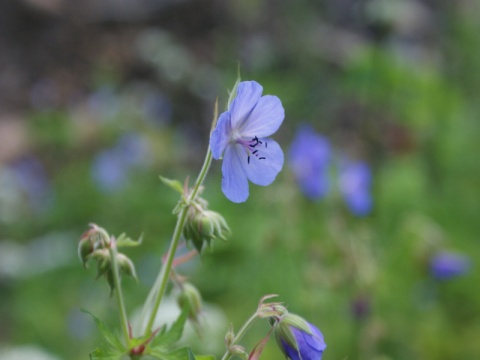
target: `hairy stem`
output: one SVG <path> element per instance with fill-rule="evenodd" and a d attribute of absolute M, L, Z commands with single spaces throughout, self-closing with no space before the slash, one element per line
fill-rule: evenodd
<path fill-rule="evenodd" d="M 184 226 L 187 213 L 190 204 L 195 198 L 201 185 L 202 184 L 211 164 L 212 156 L 210 149 L 209 148 L 203 166 L 191 191 L 188 195 L 186 202 L 179 214 L 168 252 L 166 260 L 153 287 L 145 305 L 148 306 L 150 298 L 153 302 L 153 306 L 144 332 L 145 334 L 151 332 L 158 310 L 160 304 L 166 289 L 173 262 L 180 239 L 182 231 Z M 153 299 L 152 294 L 155 294 Z"/>
<path fill-rule="evenodd" d="M 117 252 L 116 248 L 116 244 L 112 241 L 109 247 L 109 252 L 111 260 L 112 270 L 115 289 L 116 296 L 118 305 L 120 312 L 120 317 L 121 325 L 126 344 L 128 348 L 130 340 L 129 331 L 128 320 L 125 307 L 121 285 L 118 266 L 116 256 Z"/>
<path fill-rule="evenodd" d="M 233 345 L 237 345 L 237 344 L 245 334 L 254 322 L 258 319 L 258 315 L 256 311 L 245 323 L 235 336 L 231 344 L 222 358 L 222 360 L 227 360 L 231 358 L 233 354 L 231 350 Z"/>

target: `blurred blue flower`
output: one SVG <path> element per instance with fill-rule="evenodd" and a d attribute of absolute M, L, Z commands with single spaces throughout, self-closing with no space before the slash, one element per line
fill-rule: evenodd
<path fill-rule="evenodd" d="M 446 280 L 463 275 L 469 271 L 471 264 L 470 258 L 467 256 L 446 251 L 442 251 L 435 254 L 430 260 L 429 266 L 431 275 L 435 278 L 441 280 Z"/>
<path fill-rule="evenodd" d="M 278 97 L 270 95 L 261 96 L 263 89 L 261 85 L 254 81 L 239 82 L 236 96 L 226 111 L 220 115 L 216 127 L 210 136 L 210 146 L 213 158 L 220 159 L 223 155 L 222 174 L 222 191 L 229 200 L 237 203 L 246 201 L 249 195 L 248 179 L 255 184 L 263 186 L 271 184 L 283 166 L 284 156 L 279 144 L 267 137 L 276 132 L 284 120 L 284 109 Z"/>
<path fill-rule="evenodd" d="M 170 102 L 167 97 L 160 92 L 150 92 L 145 98 L 143 102 L 142 110 L 145 120 L 148 124 L 157 125 L 163 125 L 169 123 L 171 119 L 173 110 Z"/>
<path fill-rule="evenodd" d="M 119 152 L 114 149 L 106 149 L 97 154 L 93 160 L 92 169 L 92 176 L 94 181 L 101 190 L 107 192 L 115 191 L 125 186 L 127 178 L 127 174 L 128 166 L 123 160 Z"/>
<path fill-rule="evenodd" d="M 96 114 L 95 118 L 101 121 L 110 121 L 114 119 L 120 110 L 120 100 L 118 95 L 113 88 L 106 86 L 100 88 L 91 94 L 88 98 L 87 104 L 90 111 Z"/>
<path fill-rule="evenodd" d="M 290 148 L 289 156 L 290 160 L 289 163 L 296 180 L 305 196 L 313 200 L 324 197 L 328 190 L 328 168 L 330 157 L 330 143 L 326 137 L 316 134 L 310 126 L 304 125 L 297 133 Z"/>
<path fill-rule="evenodd" d="M 287 339 L 283 338 L 279 339 L 285 354 L 290 360 L 321 360 L 323 352 L 326 348 L 326 344 L 323 335 L 317 327 L 312 324 L 308 323 L 312 334 L 310 334 L 294 326 L 290 326 L 290 330 L 294 337 L 296 342 L 296 347 L 291 345 Z"/>
<path fill-rule="evenodd" d="M 21 189 L 26 195 L 30 206 L 36 210 L 44 209 L 48 204 L 52 193 L 49 179 L 42 163 L 36 158 L 32 156 L 25 156 L 10 164 L 10 168 L 13 173 L 17 183 Z"/>
<path fill-rule="evenodd" d="M 148 143 L 144 137 L 136 133 L 128 133 L 119 138 L 115 149 L 123 159 L 126 165 L 133 166 L 143 166 L 148 164 L 150 160 L 150 149 Z"/>
<path fill-rule="evenodd" d="M 92 165 L 92 177 L 94 181 L 101 190 L 107 192 L 111 192 L 116 191 L 124 187 L 128 181 L 128 175 L 132 169 L 146 165 L 150 159 L 150 150 L 147 142 L 143 137 L 135 133 L 130 133 L 121 137 L 115 146 L 111 148 L 103 150 L 95 156 Z"/>
<path fill-rule="evenodd" d="M 364 216 L 371 212 L 372 205 L 372 198 L 370 193 L 370 189 L 372 180 L 371 171 L 367 163 L 362 161 L 347 161 L 340 166 L 339 183 L 340 191 L 350 211 L 357 216 Z"/>

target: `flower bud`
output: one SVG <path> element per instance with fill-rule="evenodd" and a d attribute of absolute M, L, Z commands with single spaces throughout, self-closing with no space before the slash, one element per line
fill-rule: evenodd
<path fill-rule="evenodd" d="M 116 258 L 118 266 L 120 273 L 122 273 L 128 276 L 132 276 L 137 281 L 137 277 L 134 264 L 131 259 L 130 259 L 125 255 L 121 253 L 116 253 Z"/>
<path fill-rule="evenodd" d="M 231 346 L 234 340 L 235 336 L 233 329 L 233 325 L 231 323 L 230 325 L 225 336 L 225 345 L 227 349 Z"/>
<path fill-rule="evenodd" d="M 78 254 L 84 268 L 86 268 L 86 264 L 88 260 L 92 257 L 92 253 L 98 248 L 104 248 L 105 244 L 109 242 L 109 236 L 107 232 L 102 228 L 94 224 L 90 224 L 90 229 L 88 230 L 81 236 L 78 247 Z"/>
<path fill-rule="evenodd" d="M 288 313 L 281 317 L 279 321 L 275 325 L 275 333 L 279 346 L 287 358 L 293 360 L 320 360 L 326 347 L 323 336 L 320 330 L 300 317 L 296 315 Z"/>
<path fill-rule="evenodd" d="M 198 317 L 201 312 L 202 308 L 202 298 L 200 293 L 196 287 L 189 283 L 182 284 L 182 289 L 177 299 L 178 305 L 182 308 L 188 304 L 189 310 L 189 319 L 195 322 L 198 322 Z"/>
<path fill-rule="evenodd" d="M 237 356 L 242 359 L 247 360 L 249 356 L 244 347 L 239 345 L 234 345 L 230 347 L 231 354 Z"/>
<path fill-rule="evenodd" d="M 97 249 L 89 255 L 89 259 L 91 258 L 97 261 L 97 273 L 96 277 L 97 279 L 111 269 L 111 264 L 109 251 L 106 249 Z"/>
<path fill-rule="evenodd" d="M 191 206 L 188 212 L 185 225 L 183 230 L 183 234 L 186 239 L 191 241 L 199 253 L 204 248 L 210 246 L 213 239 L 217 239 L 226 240 L 230 232 L 230 230 L 224 218 L 218 213 L 210 210 L 206 210 L 199 206 Z"/>
<path fill-rule="evenodd" d="M 95 247 L 95 243 L 92 239 L 92 238 L 88 236 L 86 237 L 82 237 L 79 242 L 78 249 L 78 254 L 84 268 L 88 267 L 86 266 L 88 259 L 89 255 L 94 251 Z"/>

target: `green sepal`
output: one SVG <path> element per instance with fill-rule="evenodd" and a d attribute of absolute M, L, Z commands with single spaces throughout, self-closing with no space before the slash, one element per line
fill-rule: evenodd
<path fill-rule="evenodd" d="M 287 325 L 292 326 L 310 335 L 312 334 L 311 328 L 310 327 L 306 320 L 299 316 L 291 313 L 289 313 L 283 317 L 281 321 L 283 324 Z"/>
<path fill-rule="evenodd" d="M 240 71 L 240 64 L 238 64 L 237 75 L 236 81 L 232 89 L 229 93 L 229 97 L 227 103 L 226 110 L 228 110 L 229 109 L 231 104 L 235 98 L 237 94 L 237 89 L 239 84 L 241 80 Z"/>
<path fill-rule="evenodd" d="M 141 244 L 143 240 L 143 232 L 137 240 L 134 240 L 130 238 L 124 233 L 123 233 L 116 239 L 116 243 L 117 247 L 133 247 L 141 245 Z"/>
<path fill-rule="evenodd" d="M 127 355 L 127 350 L 125 346 L 122 342 L 117 334 L 110 330 L 104 322 L 90 312 L 86 310 L 82 309 L 81 311 L 89 315 L 93 318 L 98 329 L 102 337 L 102 342 L 101 346 L 96 349 L 91 353 L 89 355 L 91 360 L 106 360 L 104 359 L 113 360 L 121 359 L 126 353 Z"/>
<path fill-rule="evenodd" d="M 160 179 L 163 183 L 181 194 L 185 193 L 184 192 L 184 188 L 182 184 L 177 180 L 173 180 L 160 176 L 159 177 Z"/>

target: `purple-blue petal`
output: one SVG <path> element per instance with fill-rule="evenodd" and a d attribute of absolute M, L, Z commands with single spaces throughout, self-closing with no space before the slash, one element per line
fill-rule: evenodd
<path fill-rule="evenodd" d="M 369 166 L 364 162 L 359 161 L 357 162 L 350 162 L 345 164 L 341 167 L 339 183 L 340 190 L 350 210 L 354 215 L 361 216 L 367 215 L 371 211 L 372 205 L 372 201 L 370 192 L 371 182 L 371 171 Z"/>
<path fill-rule="evenodd" d="M 245 137 L 250 138 L 257 136 L 258 138 L 267 137 L 275 133 L 283 122 L 285 114 L 284 109 L 280 100 L 278 97 L 270 95 L 265 95 L 258 100 L 254 108 L 248 117 L 247 121 L 244 122 L 238 131 Z"/>
<path fill-rule="evenodd" d="M 217 160 L 221 158 L 224 152 L 229 140 L 230 124 L 230 112 L 226 111 L 220 115 L 215 128 L 212 132 L 210 138 L 210 150 L 211 148 L 213 158 Z"/>
<path fill-rule="evenodd" d="M 242 145 L 237 144 L 227 146 L 224 153 L 222 168 L 222 191 L 229 200 L 233 202 L 238 203 L 246 201 L 249 195 L 248 181 L 247 176 L 243 170 L 241 162 L 244 161 L 242 156 L 245 151 Z"/>
<path fill-rule="evenodd" d="M 255 107 L 257 103 L 260 98 L 263 91 L 263 87 L 255 81 L 243 81 L 245 82 L 240 82 L 237 88 L 237 93 L 235 98 L 232 102 L 230 106 L 229 110 L 231 114 L 231 124 L 232 128 L 237 129 L 241 128 Z"/>
<path fill-rule="evenodd" d="M 281 339 L 284 350 L 288 358 L 292 360 L 321 360 L 323 352 L 327 347 L 322 334 L 318 328 L 311 324 L 309 324 L 312 334 L 309 334 L 301 330 L 294 327 L 291 327 L 292 332 L 297 342 L 298 350 L 289 345 L 285 340 Z"/>
<path fill-rule="evenodd" d="M 350 211 L 355 215 L 360 217 L 368 215 L 370 213 L 372 206 L 372 198 L 370 194 L 367 190 L 362 190 L 364 191 L 359 191 L 348 194 L 345 194 L 345 201 Z"/>
<path fill-rule="evenodd" d="M 290 148 L 289 155 L 289 160 L 290 167 L 299 186 L 304 195 L 313 200 L 320 198 L 326 195 L 329 187 L 328 168 L 330 157 L 330 145 L 328 139 L 320 135 L 316 134 L 310 126 L 303 126 L 298 132 Z"/>
<path fill-rule="evenodd" d="M 471 265 L 470 258 L 464 255 L 463 255 L 445 251 L 436 254 L 431 258 L 430 263 L 430 271 L 432 276 L 440 280 L 446 280 L 463 275 L 469 271 Z"/>
<path fill-rule="evenodd" d="M 271 139 L 265 138 L 261 138 L 258 146 L 255 147 L 256 153 L 251 152 L 249 156 L 244 148 L 239 155 L 241 158 L 241 164 L 244 172 L 251 182 L 257 185 L 266 186 L 272 183 L 275 179 L 277 175 L 281 170 L 283 166 L 284 160 L 283 152 L 278 143 Z"/>

